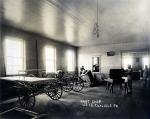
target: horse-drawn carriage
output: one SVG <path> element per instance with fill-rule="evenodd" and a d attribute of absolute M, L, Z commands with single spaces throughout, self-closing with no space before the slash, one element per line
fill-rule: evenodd
<path fill-rule="evenodd" d="M 34 107 L 35 103 L 35 96 L 39 94 L 44 93 L 48 95 L 51 99 L 56 100 L 60 99 L 62 95 L 62 88 L 60 84 L 56 83 L 50 79 L 48 78 L 42 78 L 32 77 L 18 76 L 14 76 L 12 77 L 2 77 L 1 80 L 4 80 L 11 81 L 15 82 L 13 86 L 13 89 L 16 89 L 18 98 L 19 100 L 20 105 L 25 108 L 29 108 Z"/>
<path fill-rule="evenodd" d="M 47 94 L 52 100 L 57 100 L 61 98 L 63 91 L 67 92 L 73 90 L 77 92 L 81 91 L 82 90 L 84 86 L 84 82 L 80 77 L 76 76 L 73 74 L 65 73 L 65 74 L 61 76 L 57 74 L 53 74 L 53 77 L 52 74 L 45 75 L 45 71 L 43 70 L 26 70 L 24 71 L 19 71 L 18 76 L 5 77 L 1 77 L 0 79 L 3 80 L 12 81 L 10 82 L 15 82 L 13 86 L 17 91 L 17 94 L 20 105 L 25 108 L 29 108 L 34 107 L 35 103 L 35 96 L 36 96 L 43 93 Z M 36 74 L 32 73 L 30 73 L 34 71 L 36 71 Z M 44 74 L 44 75 L 41 73 L 38 72 L 43 72 Z"/>
<path fill-rule="evenodd" d="M 76 92 L 79 92 L 83 89 L 84 85 L 84 80 L 80 77 L 73 73 L 68 73 L 66 72 L 60 79 L 59 77 L 57 81 L 59 82 L 57 83 L 61 83 L 63 88 L 63 91 L 68 92 L 72 90 Z"/>
<path fill-rule="evenodd" d="M 57 71 L 57 73 L 46 73 L 45 70 L 40 70 L 39 75 L 40 73 L 39 77 L 46 78 L 55 79 L 55 83 L 61 84 L 61 85 L 63 89 L 63 91 L 68 92 L 72 90 L 76 92 L 80 92 L 83 88 L 84 87 L 84 83 L 83 79 L 74 72 L 65 72 L 61 70 Z M 28 74 L 31 76 L 35 77 L 34 74 Z"/>

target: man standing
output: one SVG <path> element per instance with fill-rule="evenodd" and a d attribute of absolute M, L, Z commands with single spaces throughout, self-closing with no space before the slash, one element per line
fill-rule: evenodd
<path fill-rule="evenodd" d="M 131 67 L 131 65 L 128 65 L 127 73 L 128 85 L 129 88 L 128 93 L 132 94 L 132 77 L 133 71 Z"/>
<path fill-rule="evenodd" d="M 147 86 L 147 80 L 149 77 L 149 70 L 147 65 L 145 65 L 145 68 L 143 72 L 144 85 L 145 86 Z"/>

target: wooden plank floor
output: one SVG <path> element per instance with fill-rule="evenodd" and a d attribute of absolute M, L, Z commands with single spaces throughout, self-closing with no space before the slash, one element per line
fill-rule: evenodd
<path fill-rule="evenodd" d="M 88 88 L 84 89 L 82 92 L 78 93 L 72 91 L 68 93 L 64 93 L 61 99 L 58 101 L 51 100 L 47 95 L 43 94 L 36 97 L 36 104 L 32 111 L 34 111 L 40 114 L 47 114 L 46 118 L 51 119 L 103 119 L 150 119 L 150 88 L 148 87 L 143 87 L 143 82 L 141 81 L 134 81 L 133 84 L 133 94 L 131 95 L 124 95 L 124 93 L 120 91 L 119 92 L 119 87 L 115 86 L 114 89 L 114 93 L 112 94 L 109 92 L 105 90 L 105 86 L 101 85 L 103 86 Z M 83 101 L 89 101 L 88 105 L 83 105 Z M 98 102 L 93 103 L 91 102 L 93 101 L 97 101 Z M 93 104 L 92 106 L 90 105 Z"/>

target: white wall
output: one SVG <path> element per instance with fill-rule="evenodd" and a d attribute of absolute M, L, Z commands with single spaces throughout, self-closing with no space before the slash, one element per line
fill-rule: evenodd
<path fill-rule="evenodd" d="M 43 50 L 46 45 L 51 45 L 55 47 L 56 47 L 57 54 L 56 58 L 57 62 L 56 69 L 58 70 L 60 69 L 67 70 L 67 66 L 66 53 L 67 50 L 73 50 L 75 53 L 75 60 L 74 58 L 75 64 L 75 69 L 77 64 L 77 59 L 76 57 L 77 53 L 77 48 L 61 42 L 54 41 L 53 39 L 49 39 L 38 35 L 36 35 L 32 33 L 23 31 L 12 27 L 3 25 L 2 30 L 4 31 L 0 32 L 0 76 L 5 76 L 5 69 L 3 56 L 2 47 L 2 41 L 6 35 L 7 36 L 18 37 L 24 39 L 26 42 L 26 68 L 29 69 L 45 69 L 45 62 L 43 56 Z M 39 48 L 36 48 L 36 39 L 37 41 L 37 47 Z M 0 25 L 0 29 L 1 31 L 1 27 Z M 2 32 L 2 37 L 1 35 Z"/>
<path fill-rule="evenodd" d="M 109 70 L 112 68 L 121 68 L 121 51 L 125 51 L 128 50 L 126 51 L 130 50 L 133 51 L 149 49 L 150 45 L 148 41 L 143 41 L 145 42 L 140 42 L 128 43 L 124 44 L 126 43 L 119 44 L 105 45 L 90 46 L 86 47 L 80 47 L 78 53 L 78 64 L 80 68 L 82 65 L 86 67 L 84 68 L 90 70 L 92 69 L 92 56 L 98 55 L 101 56 L 101 72 L 104 73 L 109 73 Z M 115 51 L 115 56 L 107 56 L 107 53 L 105 53 L 110 51 Z"/>

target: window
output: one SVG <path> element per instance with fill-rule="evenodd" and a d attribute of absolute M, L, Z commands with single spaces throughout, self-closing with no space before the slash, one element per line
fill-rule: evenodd
<path fill-rule="evenodd" d="M 67 70 L 70 71 L 74 71 L 75 65 L 75 61 L 74 63 L 75 56 L 73 55 L 75 55 L 73 51 L 72 50 L 68 50 L 66 54 L 67 56 L 66 55 L 67 59 Z"/>
<path fill-rule="evenodd" d="M 149 68 L 149 58 L 150 57 L 146 56 L 142 58 L 143 68 L 145 68 L 146 64 Z"/>
<path fill-rule="evenodd" d="M 54 47 L 50 47 L 46 46 L 45 49 L 45 63 L 46 71 L 47 73 L 52 72 L 56 72 L 56 48 Z"/>
<path fill-rule="evenodd" d="M 9 75 L 13 75 L 18 74 L 18 71 L 21 70 L 25 70 L 25 45 L 24 40 L 17 38 L 10 37 L 6 37 L 5 40 L 5 48 L 4 46 L 5 50 L 4 49 L 5 53 L 5 58 L 6 74 Z"/>
<path fill-rule="evenodd" d="M 133 63 L 133 59 L 132 55 L 127 53 L 123 53 L 122 56 L 122 67 L 125 69 L 129 68 L 128 67 L 128 65 L 131 65 L 132 67 Z"/>

